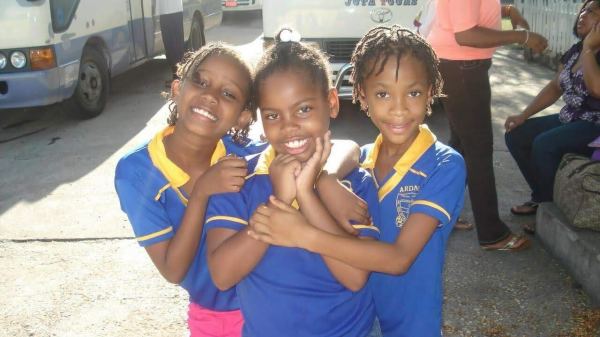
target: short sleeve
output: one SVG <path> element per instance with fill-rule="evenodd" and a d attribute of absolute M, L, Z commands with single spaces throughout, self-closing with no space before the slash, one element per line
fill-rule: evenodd
<path fill-rule="evenodd" d="M 370 216 L 370 223 L 362 224 L 358 224 L 352 223 L 353 227 L 359 231 L 359 236 L 369 237 L 379 239 L 380 232 L 378 226 L 380 224 L 379 217 L 379 210 L 377 189 L 371 177 L 367 171 L 357 169 L 343 180 L 342 183 L 349 188 L 359 197 L 367 203 Z"/>
<path fill-rule="evenodd" d="M 431 175 L 421 187 L 420 191 L 410 207 L 410 213 L 422 213 L 438 219 L 440 223 L 440 227 L 450 223 L 456 217 L 462 208 L 464 201 L 464 195 L 466 180 L 466 170 L 463 158 L 458 153 L 451 153 L 444 158 L 433 171 Z"/>
<path fill-rule="evenodd" d="M 465 31 L 478 25 L 480 20 L 481 0 L 455 0 L 451 1 L 448 1 L 448 15 L 450 22 L 451 28 L 454 33 Z"/>
<path fill-rule="evenodd" d="M 243 193 L 225 193 L 211 196 L 207 206 L 205 226 L 207 231 L 216 228 L 225 228 L 239 231 L 247 227 L 249 216 L 246 202 L 242 194 Z"/>
<path fill-rule="evenodd" d="M 120 202 L 121 208 L 126 214 L 133 229 L 136 239 L 141 246 L 148 246 L 171 238 L 174 234 L 174 229 L 162 204 L 157 200 L 155 200 L 155 195 L 158 191 L 151 189 L 145 179 L 132 173 L 126 174 L 117 166 L 117 172 L 115 178 L 115 187 Z"/>

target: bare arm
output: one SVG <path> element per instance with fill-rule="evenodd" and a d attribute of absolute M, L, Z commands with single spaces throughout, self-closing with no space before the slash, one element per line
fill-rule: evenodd
<path fill-rule="evenodd" d="M 437 219 L 421 213 L 416 213 L 410 215 L 402 230 L 393 244 L 376 241 L 368 241 L 331 235 L 320 235 L 314 232 L 304 237 L 304 241 L 299 245 L 310 251 L 334 258 L 362 269 L 396 275 L 403 274 L 407 271 L 430 238 L 439 223 Z"/>
<path fill-rule="evenodd" d="M 559 84 L 559 75 L 563 68 L 563 65 L 560 65 L 558 70 L 555 76 L 540 92 L 527 107 L 523 110 L 522 114 L 526 119 L 545 109 L 556 102 L 561 96 L 563 92 Z"/>
<path fill-rule="evenodd" d="M 559 84 L 559 75 L 563 68 L 561 64 L 555 76 L 538 94 L 532 101 L 523 111 L 521 114 L 509 116 L 505 122 L 505 130 L 510 131 L 521 125 L 530 117 L 545 109 L 556 102 L 561 96 L 563 92 Z"/>
<path fill-rule="evenodd" d="M 320 174 L 316 184 L 316 188 L 320 198 L 326 208 L 336 221 L 344 230 L 353 235 L 359 234 L 352 226 L 350 222 L 363 223 L 369 220 L 369 216 L 367 206 L 363 200 L 350 190 L 343 186 L 340 180 L 346 176 L 359 165 L 360 148 L 354 141 L 348 140 L 334 140 L 332 148 L 323 169 Z M 326 149 L 328 142 L 329 135 L 327 134 L 324 141 Z"/>
<path fill-rule="evenodd" d="M 455 33 L 455 39 L 459 45 L 477 48 L 491 48 L 516 43 L 525 44 L 535 52 L 538 53 L 544 50 L 547 46 L 547 40 L 542 36 L 536 33 L 523 30 L 517 30 L 503 31 L 477 26 L 475 26 L 467 30 Z"/>
<path fill-rule="evenodd" d="M 180 283 L 185 276 L 198 248 L 203 228 L 203 220 L 208 196 L 198 194 L 193 194 L 189 200 L 188 205 L 180 226 L 173 238 L 146 247 L 146 250 L 152 261 L 163 277 L 168 281 L 172 283 Z"/>
<path fill-rule="evenodd" d="M 349 174 L 354 169 L 359 165 L 360 148 L 356 142 L 349 140 L 332 140 L 332 150 L 323 167 L 320 177 L 324 175 L 331 175 L 337 178 L 342 178 Z M 328 141 L 327 135 L 324 142 Z"/>
<path fill-rule="evenodd" d="M 584 81 L 587 89 L 592 97 L 600 98 L 600 66 L 596 59 L 596 54 L 600 49 L 600 22 L 597 22 L 584 40 L 582 54 L 580 57 L 582 58 L 582 64 Z"/>
<path fill-rule="evenodd" d="M 301 210 L 310 210 L 302 213 L 310 224 L 328 233 L 335 234 L 336 237 L 349 237 L 350 235 L 336 223 L 314 192 L 308 192 L 303 193 L 299 191 L 298 196 L 298 200 Z M 352 291 L 358 291 L 363 287 L 367 280 L 369 274 L 367 271 L 356 268 L 345 263 L 327 256 L 322 257 L 329 269 L 339 282 Z"/>
<path fill-rule="evenodd" d="M 234 286 L 250 273 L 261 260 L 269 245 L 258 241 L 247 235 L 247 228 L 237 232 L 231 229 L 219 228 L 208 230 L 207 237 L 207 257 L 209 269 L 214 283 L 221 290 L 226 290 Z"/>
<path fill-rule="evenodd" d="M 155 266 L 166 280 L 173 283 L 180 283 L 185 276 L 196 254 L 201 238 L 206 207 L 209 196 L 216 193 L 231 192 L 238 191 L 244 182 L 244 177 L 247 172 L 246 163 L 242 158 L 226 157 L 206 171 L 195 183 L 179 228 L 172 238 L 147 247 L 146 250 Z"/>
<path fill-rule="evenodd" d="M 370 240 L 362 240 L 346 235 L 337 235 L 314 226 L 310 223 L 295 210 L 279 200 L 271 200 L 273 207 L 268 208 L 270 209 L 268 221 L 254 223 L 250 235 L 259 240 L 277 245 L 302 248 L 346 263 L 363 270 L 374 271 L 397 275 L 405 273 L 428 241 L 439 223 L 437 219 L 421 213 L 411 214 L 400 233 L 393 244 Z"/>

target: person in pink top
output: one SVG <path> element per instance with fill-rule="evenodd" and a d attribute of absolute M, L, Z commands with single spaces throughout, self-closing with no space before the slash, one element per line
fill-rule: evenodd
<path fill-rule="evenodd" d="M 451 135 L 449 143 L 462 154 L 466 162 L 469 191 L 479 243 L 484 250 L 497 250 L 516 251 L 528 248 L 531 244 L 527 237 L 514 234 L 499 217 L 492 157 L 493 151 L 493 140 L 491 118 L 491 91 L 488 71 L 491 65 L 493 53 L 498 46 L 520 43 L 530 48 L 535 52 L 542 52 L 547 46 L 547 40 L 542 36 L 529 30 L 529 25 L 516 8 L 510 5 L 502 6 L 499 0 L 438 0 L 433 26 L 427 38 L 440 59 L 440 69 L 444 82 L 444 91 L 448 97 L 442 98 L 442 103 L 450 124 Z M 524 29 L 501 31 L 501 20 L 503 16 L 510 17 L 513 27 L 519 26 Z"/>

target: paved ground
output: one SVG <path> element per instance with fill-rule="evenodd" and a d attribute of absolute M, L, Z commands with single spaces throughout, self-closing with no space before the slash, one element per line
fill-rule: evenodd
<path fill-rule="evenodd" d="M 164 60 L 155 60 L 115 80 L 107 109 L 99 118 L 82 122 L 65 119 L 54 108 L 9 114 L 0 112 L 0 285 L 0 336 L 185 336 L 186 295 L 181 289 L 164 281 L 155 270 L 145 253 L 131 238 L 131 232 L 125 216 L 120 212 L 112 186 L 114 167 L 120 155 L 164 125 L 165 113 L 159 93 L 168 70 Z M 600 313 L 590 308 L 587 296 L 579 291 L 563 268 L 536 241 L 529 251 L 514 254 L 484 252 L 478 248 L 475 232 L 454 232 L 450 239 L 446 269 L 445 296 L 445 328 L 447 336 L 532 337 L 600 336 L 599 332 L 584 327 L 600 320 Z M 507 115 L 520 111 L 552 76 L 552 71 L 539 65 L 523 63 L 519 50 L 504 48 L 496 54 L 492 71 L 495 148 L 494 155 L 501 214 L 514 230 L 519 231 L 519 223 L 533 218 L 518 219 L 508 214 L 509 206 L 527 199 L 528 189 L 504 145 L 502 125 Z M 223 39 L 237 45 L 253 60 L 260 45 L 260 18 L 237 17 L 207 35 L 210 40 Z M 333 125 L 334 135 L 340 138 L 351 137 L 361 144 L 372 140 L 376 132 L 354 106 L 343 104 L 343 113 Z M 437 111 L 428 123 L 441 139 L 446 141 L 448 134 L 444 114 Z M 468 201 L 464 216 L 471 217 Z M 547 112 L 559 111 L 555 104 Z"/>

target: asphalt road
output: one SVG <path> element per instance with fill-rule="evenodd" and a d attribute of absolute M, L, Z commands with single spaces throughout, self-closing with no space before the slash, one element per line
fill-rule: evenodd
<path fill-rule="evenodd" d="M 66 118 L 57 106 L 23 111 L 0 111 L 0 294 L 0 336 L 172 336 L 185 334 L 185 314 L 187 299 L 184 292 L 162 279 L 145 254 L 133 240 L 129 224 L 119 208 L 112 181 L 116 162 L 129 149 L 150 137 L 167 123 L 163 100 L 160 93 L 169 74 L 165 60 L 158 58 L 113 80 L 110 100 L 103 114 L 93 120 L 77 121 Z M 582 321 L 591 313 L 587 297 L 575 287 L 567 273 L 535 240 L 532 249 L 519 253 L 483 252 L 477 245 L 475 232 L 453 232 L 447 255 L 444 310 L 446 336 L 598 336 L 592 332 L 579 333 Z M 508 115 L 520 111 L 553 75 L 550 69 L 523 61 L 519 50 L 505 48 L 497 52 L 492 70 L 495 149 L 494 155 L 501 214 L 516 232 L 520 222 L 534 220 L 514 218 L 508 211 L 511 205 L 526 200 L 529 192 L 504 144 L 502 125 Z M 260 14 L 227 16 L 222 26 L 207 33 L 208 40 L 223 40 L 236 45 L 249 60 L 257 60 L 262 48 Z M 377 133 L 368 120 L 354 105 L 345 102 L 339 117 L 332 125 L 334 137 L 351 138 L 361 144 L 372 141 Z M 447 140 L 448 134 L 444 113 L 438 110 L 428 122 L 441 141 Z M 463 215 L 471 218 L 469 201 Z M 259 125 L 252 134 L 261 134 Z M 557 112 L 557 104 L 547 112 Z"/>

